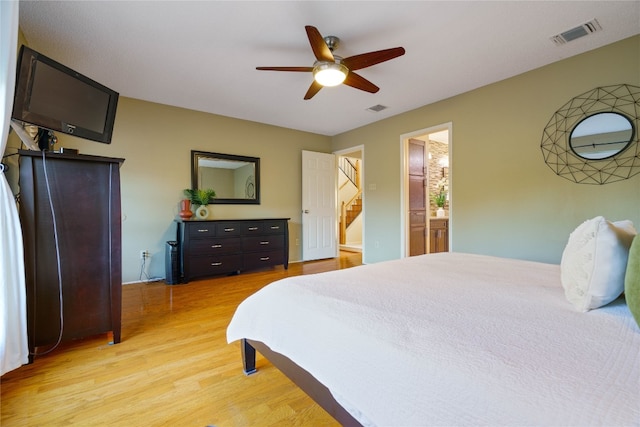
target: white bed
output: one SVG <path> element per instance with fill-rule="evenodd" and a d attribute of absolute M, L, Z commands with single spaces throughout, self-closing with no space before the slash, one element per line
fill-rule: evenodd
<path fill-rule="evenodd" d="M 447 253 L 421 256 L 326 273 L 292 277 L 270 284 L 240 304 L 227 330 L 228 342 L 245 339 L 261 342 L 305 370 L 328 389 L 338 403 L 361 424 L 385 426 L 456 425 L 640 426 L 640 331 L 622 297 L 598 310 L 577 313 L 562 293 L 560 266 L 469 254 Z"/>

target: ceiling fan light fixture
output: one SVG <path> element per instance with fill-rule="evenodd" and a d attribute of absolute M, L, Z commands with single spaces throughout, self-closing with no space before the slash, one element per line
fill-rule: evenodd
<path fill-rule="evenodd" d="M 305 101 L 311 99 L 325 86 L 336 86 L 343 83 L 350 87 L 370 93 L 377 93 L 380 88 L 354 71 L 363 69 L 396 58 L 405 54 L 405 49 L 401 47 L 374 51 L 343 58 L 332 53 L 340 40 L 336 36 L 330 36 L 323 38 L 317 28 L 307 25 L 305 28 L 310 45 L 316 60 L 311 67 L 294 66 L 256 67 L 256 70 L 298 72 L 313 72 L 314 79 L 304 97 Z"/>
<path fill-rule="evenodd" d="M 349 70 L 345 65 L 333 62 L 321 62 L 314 66 L 313 72 L 315 81 L 319 83 L 320 85 L 330 87 L 339 85 L 345 80 Z"/>

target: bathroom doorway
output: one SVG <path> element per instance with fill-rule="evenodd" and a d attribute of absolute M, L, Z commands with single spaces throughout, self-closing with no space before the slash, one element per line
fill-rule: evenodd
<path fill-rule="evenodd" d="M 450 250 L 451 230 L 450 216 L 452 205 L 452 195 L 450 183 L 451 169 L 450 159 L 452 123 L 448 123 L 407 134 L 401 136 L 402 162 L 401 168 L 403 172 L 401 205 L 402 205 L 401 221 L 402 233 L 402 257 L 439 252 L 446 252 Z"/>

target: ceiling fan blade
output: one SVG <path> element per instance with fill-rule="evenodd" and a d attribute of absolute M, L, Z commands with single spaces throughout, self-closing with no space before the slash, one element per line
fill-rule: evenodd
<path fill-rule="evenodd" d="M 304 97 L 304 100 L 308 100 L 310 99 L 321 90 L 323 86 L 314 80 Z"/>
<path fill-rule="evenodd" d="M 305 26 L 308 38 L 312 49 L 317 60 L 324 61 L 335 62 L 334 56 L 324 40 L 324 39 L 320 33 L 315 27 L 311 26 Z"/>
<path fill-rule="evenodd" d="M 343 83 L 344 84 L 352 87 L 358 89 L 371 93 L 375 93 L 379 91 L 379 87 L 372 83 L 368 80 L 361 76 L 351 71 L 350 71 L 347 76 Z"/>
<path fill-rule="evenodd" d="M 283 71 L 302 72 L 311 72 L 313 71 L 313 67 L 256 67 L 256 70 L 260 70 L 279 71 Z"/>
<path fill-rule="evenodd" d="M 395 48 L 387 49 L 378 51 L 370 52 L 349 57 L 342 60 L 342 64 L 351 70 L 357 70 L 396 58 L 405 54 L 405 49 L 401 47 L 397 47 Z"/>

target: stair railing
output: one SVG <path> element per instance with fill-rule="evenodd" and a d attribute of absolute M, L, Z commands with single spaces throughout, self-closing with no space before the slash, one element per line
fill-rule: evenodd
<path fill-rule="evenodd" d="M 338 162 L 340 170 L 344 173 L 347 178 L 351 181 L 356 188 L 360 188 L 359 181 L 360 183 L 359 174 L 360 174 L 358 162 L 354 165 L 350 159 L 346 157 L 339 157 L 339 162 Z"/>

